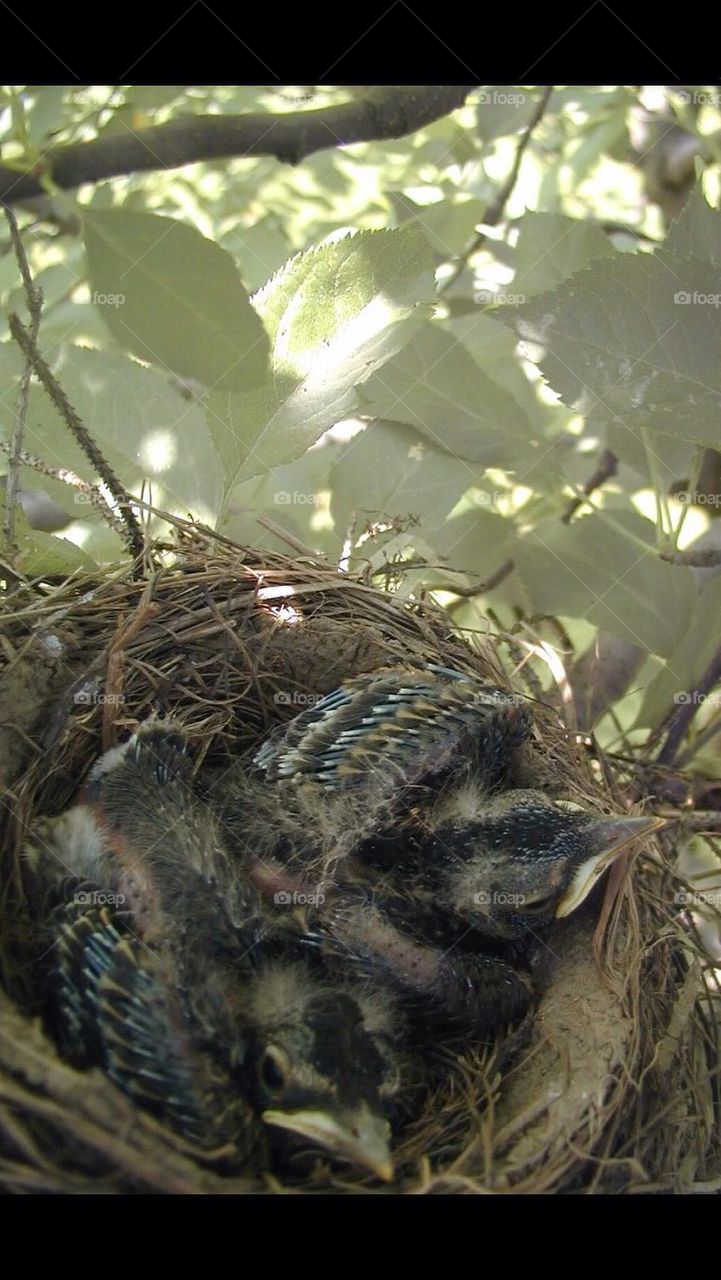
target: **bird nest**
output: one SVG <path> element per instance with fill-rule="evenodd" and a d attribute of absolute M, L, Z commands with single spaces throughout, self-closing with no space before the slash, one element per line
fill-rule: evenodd
<path fill-rule="evenodd" d="M 196 749 L 196 767 L 249 756 L 271 728 L 347 678 L 394 662 L 435 661 L 510 688 L 500 660 L 501 642 L 475 636 L 466 644 L 433 605 L 409 603 L 313 560 L 260 554 L 185 527 L 172 554 L 160 547 L 142 563 L 64 582 L 17 585 L 0 612 L 0 735 L 6 797 L 2 815 L 2 925 L 0 951 L 0 1183 L 10 1191 L 246 1192 L 279 1187 L 277 1175 L 227 1176 L 207 1158 L 199 1162 L 184 1140 L 135 1106 L 98 1070 L 79 1072 L 62 1060 L 41 1027 L 36 982 L 41 963 L 26 907 L 22 844 L 36 816 L 57 814 L 69 803 L 92 761 L 153 713 L 176 716 L 186 725 Z M 447 1068 L 395 1134 L 396 1179 L 387 1191 L 479 1192 L 650 1191 L 711 1187 L 720 1170 L 717 1006 L 704 980 L 704 961 L 674 906 L 675 872 L 657 842 L 615 867 L 602 893 L 557 927 L 550 940 L 550 979 L 535 1014 L 493 1042 L 447 1053 Z M 619 811 L 620 798 L 593 763 L 592 751 L 571 741 L 553 712 L 539 704 L 525 764 L 536 785 L 602 812 Z M 379 1189 L 364 1175 L 339 1171 L 319 1156 L 300 1186 L 315 1191 Z"/>

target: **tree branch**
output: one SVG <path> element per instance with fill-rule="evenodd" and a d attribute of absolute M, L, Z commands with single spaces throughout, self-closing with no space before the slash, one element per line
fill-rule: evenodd
<path fill-rule="evenodd" d="M 123 524 L 124 539 L 129 550 L 135 556 L 142 556 L 145 546 L 142 528 L 131 506 L 132 499 L 89 434 L 87 429 L 44 360 L 31 333 L 27 331 L 15 313 L 10 313 L 8 319 L 11 334 L 20 347 L 31 369 L 36 375 L 77 442 L 100 476 L 118 503 Z"/>
<path fill-rule="evenodd" d="M 9 453 L 5 511 L 3 526 L 4 538 L 9 546 L 13 546 L 15 534 L 15 509 L 18 497 L 20 460 L 28 402 L 29 389 L 32 372 L 32 362 L 27 353 L 21 377 Z M 40 323 L 43 301 L 42 291 L 33 282 L 14 214 L 9 208 L 4 211 L 9 225 L 11 239 L 21 274 L 30 318 L 30 336 L 32 343 L 36 341 Z"/>
<path fill-rule="evenodd" d="M 501 220 L 507 203 L 517 182 L 523 157 L 535 130 L 543 116 L 553 91 L 553 86 L 547 86 L 543 91 L 536 108 L 519 141 L 511 169 L 503 185 L 484 215 L 483 224 L 487 227 L 495 227 Z M 459 278 L 469 261 L 483 245 L 488 237 L 486 231 L 479 231 L 475 236 L 458 261 L 452 273 L 439 288 L 440 295 L 450 290 Z"/>
<path fill-rule="evenodd" d="M 259 113 L 236 116 L 210 115 L 184 116 L 161 126 L 56 147 L 48 152 L 42 162 L 22 172 L 0 165 L 0 202 L 11 203 L 47 194 L 47 179 L 63 190 L 137 172 L 167 169 L 207 160 L 236 157 L 274 156 L 283 163 L 296 164 L 315 151 L 362 142 L 397 138 L 412 133 L 462 106 L 473 86 L 396 86 L 371 89 L 365 98 L 331 107 L 276 115 Z"/>
<path fill-rule="evenodd" d="M 606 449 L 601 455 L 596 469 L 583 488 L 583 493 L 588 497 L 609 479 L 617 474 L 618 466 L 618 458 L 611 450 Z M 568 524 L 583 502 L 582 497 L 575 497 L 570 502 L 562 517 L 562 522 Z"/>
<path fill-rule="evenodd" d="M 666 738 L 664 744 L 657 757 L 657 764 L 669 766 L 675 761 L 682 742 L 693 718 L 709 693 L 721 679 L 721 648 L 715 655 L 694 689 L 686 692 L 685 699 L 671 714 L 666 723 Z"/>

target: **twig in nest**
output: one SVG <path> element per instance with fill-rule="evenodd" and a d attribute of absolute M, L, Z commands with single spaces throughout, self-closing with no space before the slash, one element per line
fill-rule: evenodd
<path fill-rule="evenodd" d="M 40 353 L 32 333 L 27 331 L 16 314 L 12 313 L 8 316 L 11 334 L 22 350 L 49 397 L 58 410 L 72 434 L 118 503 L 124 526 L 124 540 L 133 556 L 144 556 L 144 541 L 142 528 L 131 507 L 131 497 L 106 460 Z"/>
<path fill-rule="evenodd" d="M 15 525 L 15 512 L 18 496 L 20 459 L 28 402 L 29 387 L 32 370 L 32 360 L 27 353 L 21 377 L 10 445 L 3 531 L 8 545 L 14 545 Z M 33 283 L 14 213 L 6 206 L 5 211 L 15 255 L 21 272 L 30 319 L 29 337 L 34 344 L 39 330 L 43 300 L 42 290 Z"/>
<path fill-rule="evenodd" d="M 510 558 L 503 562 L 488 578 L 479 584 L 471 587 L 463 587 L 448 584 L 428 585 L 425 590 L 432 591 L 447 591 L 461 598 L 470 598 L 487 593 L 494 589 L 514 571 L 516 566 L 515 561 Z"/>

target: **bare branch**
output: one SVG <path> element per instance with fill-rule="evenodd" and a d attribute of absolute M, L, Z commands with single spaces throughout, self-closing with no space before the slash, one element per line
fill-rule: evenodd
<path fill-rule="evenodd" d="M 611 450 L 606 449 L 599 459 L 598 466 L 583 488 L 583 492 L 586 498 L 604 484 L 606 480 L 614 476 L 618 469 L 618 458 Z M 562 522 L 568 524 L 579 507 L 583 504 L 583 500 L 580 496 L 572 499 L 562 517 Z"/>
<path fill-rule="evenodd" d="M 718 650 L 694 690 L 687 693 L 684 700 L 669 716 L 666 723 L 666 740 L 657 757 L 657 763 L 668 766 L 674 762 L 691 721 L 709 693 L 721 679 L 721 650 Z"/>
<path fill-rule="evenodd" d="M 721 550 L 711 548 L 704 550 L 695 550 L 689 547 L 686 551 L 661 552 L 659 558 L 674 564 L 699 568 L 709 568 L 721 565 Z"/>
<path fill-rule="evenodd" d="M 281 163 L 296 164 L 316 151 L 363 142 L 397 138 L 412 133 L 462 106 L 473 86 L 394 86 L 369 89 L 367 97 L 337 106 L 275 115 L 257 113 L 237 116 L 211 115 L 187 115 L 160 126 L 56 147 L 24 173 L 0 165 L 0 201 L 12 203 L 47 194 L 47 178 L 63 191 L 130 173 L 170 169 L 206 160 L 237 157 L 275 156 Z"/>
<path fill-rule="evenodd" d="M 19 472 L 25 423 L 27 412 L 29 388 L 32 371 L 32 360 L 26 355 L 25 364 L 21 376 L 9 452 L 8 471 L 3 532 L 7 545 L 13 545 L 15 533 L 15 515 L 19 486 Z M 43 300 L 42 290 L 33 283 L 14 212 L 6 207 L 5 212 L 9 226 L 11 239 L 23 282 L 30 319 L 30 337 L 35 343 L 39 329 Z"/>
<path fill-rule="evenodd" d="M 74 437 L 118 503 L 124 523 L 126 544 L 134 556 L 143 555 L 145 546 L 142 528 L 131 506 L 131 497 L 106 460 L 38 350 L 37 343 L 21 322 L 15 313 L 9 313 L 9 325 L 12 336 L 21 348 L 27 360 Z"/>
<path fill-rule="evenodd" d="M 522 159 L 536 128 L 544 114 L 553 90 L 553 85 L 544 89 L 538 104 L 521 137 L 515 155 L 513 165 L 505 182 L 482 219 L 485 226 L 496 226 L 501 220 L 505 207 L 516 184 L 519 175 Z M 471 243 L 462 255 L 452 273 L 439 288 L 439 293 L 444 293 L 451 289 L 461 275 L 469 260 L 483 245 L 487 237 L 486 232 L 482 231 L 477 233 Z"/>

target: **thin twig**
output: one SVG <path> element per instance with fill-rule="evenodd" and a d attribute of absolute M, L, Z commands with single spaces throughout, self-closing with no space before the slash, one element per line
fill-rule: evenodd
<path fill-rule="evenodd" d="M 675 762 L 678 751 L 692 720 L 699 708 L 704 702 L 707 695 L 721 679 L 721 648 L 716 653 L 694 690 L 688 692 L 686 700 L 671 713 L 666 722 L 666 740 L 657 757 L 657 763 L 667 766 Z"/>
<path fill-rule="evenodd" d="M 120 537 L 124 541 L 124 525 L 114 510 L 109 507 L 99 488 L 84 480 L 68 468 L 51 466 L 38 457 L 23 450 L 19 455 L 19 462 L 45 476 L 58 481 L 82 493 L 85 497 L 74 501 L 87 501 Z M 9 454 L 12 446 L 7 441 L 0 441 L 0 451 Z"/>
<path fill-rule="evenodd" d="M 5 512 L 3 526 L 4 537 L 7 545 L 14 546 L 15 530 L 15 513 L 18 496 L 20 460 L 28 404 L 29 388 L 32 371 L 32 359 L 26 354 L 23 370 L 21 375 L 9 454 Z M 15 216 L 11 209 L 6 208 L 5 213 L 9 225 L 12 244 L 21 274 L 31 323 L 29 332 L 32 342 L 36 342 L 41 318 L 43 299 L 42 291 L 33 282 Z"/>
<path fill-rule="evenodd" d="M 9 313 L 9 326 L 12 335 L 29 361 L 49 397 L 58 410 L 69 429 L 118 504 L 124 524 L 124 540 L 133 556 L 142 556 L 144 552 L 144 541 L 142 528 L 131 506 L 131 497 L 104 457 L 39 351 L 36 342 L 15 313 Z"/>
<path fill-rule="evenodd" d="M 603 485 L 606 481 L 617 473 L 618 467 L 618 458 L 610 449 L 606 449 L 601 455 L 596 469 L 583 488 L 583 494 L 587 497 Z M 562 522 L 568 524 L 578 509 L 583 503 L 583 499 L 579 496 L 572 499 L 562 517 Z"/>
<path fill-rule="evenodd" d="M 544 114 L 553 91 L 553 85 L 543 89 L 539 102 L 520 139 L 509 175 L 492 203 L 484 215 L 483 224 L 487 227 L 494 227 L 500 222 L 507 203 L 517 182 L 523 157 L 533 134 Z M 444 293 L 451 289 L 457 281 L 471 258 L 484 244 L 487 237 L 485 230 L 476 234 L 471 243 L 459 259 L 452 273 L 439 288 L 438 293 Z"/>
<path fill-rule="evenodd" d="M 489 592 L 494 589 L 512 573 L 516 567 L 514 559 L 509 558 L 502 563 L 495 572 L 478 585 L 470 587 L 461 587 L 447 583 L 443 584 L 426 584 L 425 591 L 445 591 L 462 598 L 471 598 Z"/>
<path fill-rule="evenodd" d="M 715 737 L 721 732 L 721 719 L 717 718 L 716 720 L 706 726 L 696 737 L 693 743 L 678 757 L 677 763 L 678 769 L 683 769 L 687 767 L 695 755 Z"/>
<path fill-rule="evenodd" d="M 690 548 L 684 551 L 668 552 L 660 552 L 660 559 L 679 565 L 701 568 L 718 567 L 721 563 L 721 550 L 717 549 L 697 550 Z"/>

